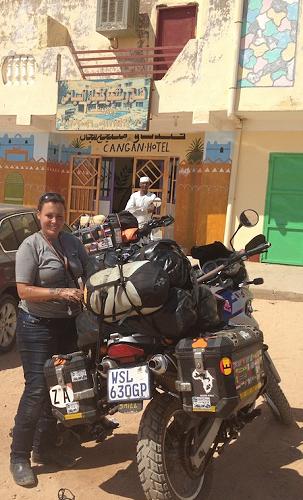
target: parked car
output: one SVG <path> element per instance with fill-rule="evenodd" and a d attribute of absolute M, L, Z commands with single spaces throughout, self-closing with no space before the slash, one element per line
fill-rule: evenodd
<path fill-rule="evenodd" d="M 15 342 L 16 326 L 17 317 L 18 297 L 15 279 L 15 257 L 17 249 L 23 240 L 40 229 L 39 221 L 36 216 L 35 210 L 22 208 L 17 209 L 2 207 L 0 209 L 0 353 L 7 352 L 12 348 Z M 66 225 L 65 230 L 70 232 L 72 230 Z"/>

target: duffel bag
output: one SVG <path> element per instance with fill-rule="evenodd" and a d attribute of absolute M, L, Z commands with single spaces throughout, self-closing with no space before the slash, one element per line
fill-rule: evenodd
<path fill-rule="evenodd" d="M 168 300 L 160 310 L 143 317 L 138 316 L 134 317 L 128 317 L 116 326 L 116 331 L 125 336 L 137 333 L 155 337 L 179 338 L 190 335 L 197 322 L 197 307 L 195 298 L 193 292 L 186 290 L 175 288 L 170 289 Z M 107 332 L 111 333 L 112 331 Z"/>
<path fill-rule="evenodd" d="M 149 314 L 161 308 L 168 298 L 169 288 L 169 278 L 166 272 L 157 264 L 146 261 L 129 263 L 100 271 L 92 275 L 86 282 L 84 293 L 84 301 L 88 309 L 92 311 L 96 314 L 104 314 L 104 320 L 108 322 L 114 322 L 128 316 Z"/>

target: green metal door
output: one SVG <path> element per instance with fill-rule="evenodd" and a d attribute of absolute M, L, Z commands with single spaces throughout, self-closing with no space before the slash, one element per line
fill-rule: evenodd
<path fill-rule="evenodd" d="M 274 153 L 270 155 L 270 163 L 265 214 L 264 227 L 265 234 L 268 240 L 272 245 L 267 254 L 263 254 L 262 259 L 263 262 L 295 265 L 303 265 L 303 154 L 284 154 Z"/>

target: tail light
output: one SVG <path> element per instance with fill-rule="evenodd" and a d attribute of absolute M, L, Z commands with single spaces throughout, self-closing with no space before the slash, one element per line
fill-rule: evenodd
<path fill-rule="evenodd" d="M 127 344 L 114 344 L 109 347 L 107 352 L 108 356 L 112 359 L 116 359 L 123 362 L 131 362 L 136 360 L 144 355 L 144 350 L 141 348 L 137 347 Z"/>

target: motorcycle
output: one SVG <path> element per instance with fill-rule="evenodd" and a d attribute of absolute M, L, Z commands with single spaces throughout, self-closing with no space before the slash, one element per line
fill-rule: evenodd
<path fill-rule="evenodd" d="M 64 356 L 59 355 L 48 362 L 45 371 L 54 413 L 63 426 L 71 429 L 80 436 L 84 429 L 85 440 L 94 439 L 99 442 L 112 433 L 112 428 L 106 426 L 104 418 L 117 412 L 130 413 L 143 411 L 143 401 L 149 401 L 143 413 L 139 427 L 137 445 L 137 460 L 139 476 L 146 499 L 167 499 L 190 500 L 206 498 L 211 485 L 211 463 L 215 452 L 221 453 L 231 440 L 236 439 L 243 427 L 259 415 L 260 410 L 254 406 L 259 396 L 263 395 L 280 421 L 287 425 L 293 423 L 289 405 L 279 385 L 280 378 L 264 344 L 262 332 L 253 326 L 218 325 L 208 330 L 203 328 L 193 337 L 179 338 L 147 335 L 137 330 L 128 334 L 120 333 L 118 323 L 113 333 L 104 335 L 103 308 L 98 320 L 99 329 L 96 345 L 90 345 L 86 351 Z M 201 277 L 205 281 L 214 280 L 235 264 L 244 262 L 249 256 L 259 254 L 267 250 L 269 245 L 264 239 L 253 246 L 254 240 L 247 244 L 243 251 L 234 253 L 218 266 Z"/>
<path fill-rule="evenodd" d="M 253 316 L 253 309 L 252 305 L 253 295 L 250 289 L 250 285 L 262 285 L 264 282 L 263 278 L 256 278 L 250 281 L 246 270 L 244 261 L 235 263 L 214 277 L 205 280 L 203 276 L 211 271 L 221 264 L 228 263 L 228 258 L 235 254 L 235 250 L 233 246 L 233 241 L 235 236 L 242 227 L 252 228 L 259 222 L 259 214 L 255 211 L 250 209 L 242 212 L 239 218 L 240 222 L 230 241 L 231 251 L 219 241 L 206 245 L 192 247 L 191 252 L 192 257 L 199 260 L 199 265 L 194 265 L 198 281 L 208 284 L 214 293 L 219 295 L 225 300 L 224 307 L 224 321 L 234 324 L 243 324 L 258 327 L 258 323 Z M 262 235 L 258 235 L 251 243 L 252 247 L 256 246 L 263 241 Z"/>

